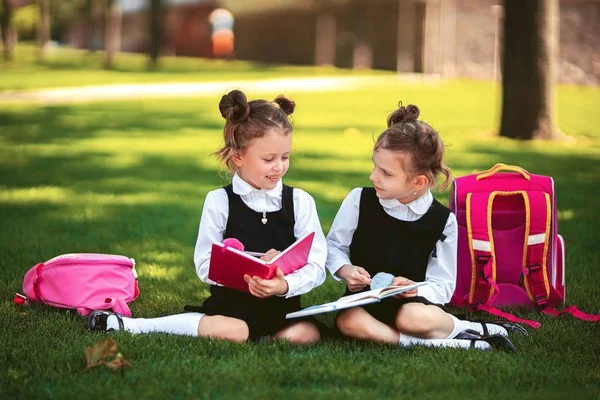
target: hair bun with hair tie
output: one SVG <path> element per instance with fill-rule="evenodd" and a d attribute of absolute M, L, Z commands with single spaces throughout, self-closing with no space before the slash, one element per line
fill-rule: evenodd
<path fill-rule="evenodd" d="M 276 97 L 273 101 L 274 106 L 282 110 L 286 115 L 290 115 L 294 112 L 295 108 L 295 103 L 293 100 L 286 96 L 282 95 Z"/>
<path fill-rule="evenodd" d="M 245 94 L 239 90 L 234 90 L 223 96 L 219 104 L 219 109 L 223 118 L 232 123 L 238 124 L 244 121 L 248 116 L 250 112 L 250 108 Z"/>
<path fill-rule="evenodd" d="M 405 122 L 413 121 L 417 120 L 420 114 L 420 111 L 418 107 L 412 104 L 409 104 L 406 108 L 406 115 L 404 119 Z"/>
<path fill-rule="evenodd" d="M 398 109 L 391 113 L 387 120 L 388 128 L 396 124 L 415 121 L 419 118 L 420 112 L 417 106 L 410 104 L 406 107 L 403 106 L 401 101 L 399 104 Z"/>

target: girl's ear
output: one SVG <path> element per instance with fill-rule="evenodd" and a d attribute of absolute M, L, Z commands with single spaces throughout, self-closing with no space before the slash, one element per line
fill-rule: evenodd
<path fill-rule="evenodd" d="M 235 165 L 239 168 L 241 168 L 243 164 L 242 159 L 241 161 L 240 153 L 235 153 L 231 158 Z"/>
<path fill-rule="evenodd" d="M 413 186 L 413 187 L 415 191 L 419 191 L 429 186 L 429 178 L 425 175 L 418 175 L 415 179 Z"/>

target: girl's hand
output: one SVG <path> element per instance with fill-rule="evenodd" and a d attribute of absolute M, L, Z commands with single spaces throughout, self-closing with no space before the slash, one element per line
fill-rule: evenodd
<path fill-rule="evenodd" d="M 271 249 L 267 251 L 264 256 L 260 257 L 260 259 L 266 262 L 270 262 L 274 257 L 281 253 L 281 251 L 278 251 L 274 249 Z"/>
<path fill-rule="evenodd" d="M 250 292 L 253 296 L 260 298 L 266 298 L 275 295 L 283 295 L 287 293 L 289 289 L 287 282 L 284 278 L 284 274 L 280 268 L 277 268 L 275 276 L 269 280 L 267 280 L 254 276 L 244 275 L 244 279 L 248 284 Z"/>
<path fill-rule="evenodd" d="M 371 276 L 364 268 L 357 266 L 346 264 L 339 269 L 336 273 L 339 277 L 345 281 L 349 290 L 352 292 L 356 292 L 361 290 L 367 286 L 371 284 Z"/>
<path fill-rule="evenodd" d="M 395 277 L 392 282 L 392 286 L 407 286 L 415 284 L 415 282 L 407 278 L 402 277 L 398 276 L 400 277 Z M 418 288 L 414 288 L 414 289 L 404 292 L 394 296 L 392 297 L 399 298 L 408 298 L 417 296 L 418 292 Z"/>

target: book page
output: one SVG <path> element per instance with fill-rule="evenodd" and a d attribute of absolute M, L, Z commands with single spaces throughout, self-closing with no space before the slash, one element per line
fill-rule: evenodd
<path fill-rule="evenodd" d="M 412 285 L 406 286 L 389 286 L 377 289 L 373 289 L 368 291 L 358 293 L 342 297 L 336 303 L 347 303 L 370 298 L 380 299 L 411 290 L 425 284 L 425 282 L 420 282 Z"/>
<path fill-rule="evenodd" d="M 257 257 L 232 247 L 226 246 L 223 243 L 219 242 L 215 242 L 213 243 L 223 248 L 225 248 L 229 249 L 229 251 L 233 252 L 248 259 L 252 260 L 265 266 L 266 267 L 268 267 L 268 263 L 264 261 Z"/>

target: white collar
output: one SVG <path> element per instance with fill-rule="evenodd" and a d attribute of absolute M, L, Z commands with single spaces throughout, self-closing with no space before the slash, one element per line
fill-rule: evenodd
<path fill-rule="evenodd" d="M 267 195 L 271 197 L 277 198 L 281 198 L 282 188 L 282 181 L 280 178 L 279 180 L 274 188 L 269 190 L 261 189 L 257 189 L 242 179 L 236 171 L 232 179 L 233 192 L 238 195 L 247 195 L 253 192 L 265 193 Z"/>
<path fill-rule="evenodd" d="M 427 190 L 422 196 L 416 199 L 409 203 L 405 204 L 402 203 L 396 199 L 379 199 L 380 204 L 385 208 L 390 209 L 401 207 L 407 207 L 413 212 L 418 215 L 423 215 L 427 212 L 433 201 L 433 197 L 430 190 Z"/>

